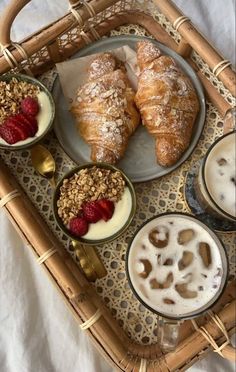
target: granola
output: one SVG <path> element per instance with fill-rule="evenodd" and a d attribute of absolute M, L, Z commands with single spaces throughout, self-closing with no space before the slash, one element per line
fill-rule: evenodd
<path fill-rule="evenodd" d="M 40 88 L 36 85 L 23 81 L 19 81 L 15 78 L 12 78 L 10 82 L 0 81 L 0 126 L 7 118 L 7 117 L 15 114 L 19 112 L 20 110 L 21 101 L 28 96 L 36 98 L 39 92 L 40 92 Z"/>

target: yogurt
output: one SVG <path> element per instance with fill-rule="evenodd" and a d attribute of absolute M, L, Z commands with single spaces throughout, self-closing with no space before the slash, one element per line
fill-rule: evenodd
<path fill-rule="evenodd" d="M 12 147 L 16 147 L 24 145 L 29 144 L 36 138 L 41 136 L 45 131 L 50 123 L 52 116 L 52 111 L 50 99 L 46 93 L 42 91 L 41 90 L 37 97 L 40 109 L 38 114 L 36 117 L 38 124 L 38 130 L 35 136 L 34 137 L 30 137 L 22 141 L 18 141 L 17 143 L 10 145 L 4 140 L 0 137 L 0 145 L 7 145 Z"/>
<path fill-rule="evenodd" d="M 113 235 L 119 231 L 125 224 L 129 218 L 132 207 L 132 199 L 130 191 L 128 187 L 126 186 L 123 193 L 122 198 L 115 204 L 115 208 L 114 213 L 111 219 L 106 222 L 102 220 L 98 221 L 97 223 L 93 223 L 89 224 L 89 229 L 87 233 L 83 237 L 84 239 L 93 240 L 98 240 L 107 238 Z"/>

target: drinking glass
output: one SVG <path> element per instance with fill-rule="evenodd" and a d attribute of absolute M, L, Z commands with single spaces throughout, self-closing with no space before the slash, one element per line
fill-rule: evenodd
<path fill-rule="evenodd" d="M 142 304 L 152 312 L 158 316 L 158 341 L 162 350 L 167 351 L 174 350 L 177 346 L 179 335 L 180 325 L 184 320 L 194 318 L 201 315 L 211 308 L 217 302 L 225 287 L 228 273 L 228 262 L 226 252 L 223 243 L 211 229 L 195 217 L 190 214 L 170 212 L 155 216 L 146 222 L 137 230 L 132 239 L 127 250 L 126 257 L 126 273 L 131 290 L 138 300 Z M 209 292 L 204 296 L 208 296 L 206 302 L 202 301 L 204 293 L 203 288 L 198 287 L 202 292 L 198 296 L 196 301 L 191 297 L 183 299 L 179 293 L 175 292 L 173 296 L 164 291 L 176 288 L 176 283 L 181 280 L 191 286 L 191 281 L 186 282 L 183 278 L 188 277 L 188 275 L 205 275 L 196 273 L 196 261 L 199 250 L 197 246 L 202 239 L 208 241 L 211 247 L 212 259 L 210 266 L 216 262 L 220 262 L 220 270 L 217 266 L 217 275 L 209 274 L 205 284 L 205 289 L 209 289 L 209 281 L 213 280 L 211 283 L 211 288 L 216 288 L 213 292 Z M 194 252 L 191 263 L 185 262 L 186 266 L 181 267 L 179 257 L 190 248 Z M 181 241 L 179 233 L 185 229 L 190 230 L 189 225 L 197 238 L 188 242 L 187 239 Z M 155 228 L 160 235 L 157 241 L 162 241 L 160 249 L 150 238 L 150 237 Z M 169 271 L 173 274 L 169 283 L 166 284 L 171 274 L 168 274 L 166 282 L 160 281 L 163 267 L 167 268 L 168 263 L 168 269 L 165 273 Z M 167 235 L 163 235 L 164 227 L 160 231 L 160 226 L 168 226 L 168 242 L 164 244 Z M 154 288 L 151 284 L 156 279 L 160 282 L 158 287 Z M 208 259 L 206 251 L 201 259 Z M 217 287 L 214 287 L 214 280 L 218 281 Z M 216 270 L 216 263 L 212 270 Z M 143 280 L 147 280 L 145 286 Z M 143 271 L 139 269 L 143 266 Z M 175 308 L 171 307 L 174 303 Z M 164 302 L 168 299 L 169 302 Z"/>
<path fill-rule="evenodd" d="M 236 175 L 235 166 L 236 158 L 235 160 L 236 146 L 236 131 L 231 131 L 220 137 L 211 145 L 201 162 L 194 181 L 194 188 L 197 200 L 202 208 L 207 213 L 219 219 L 224 219 L 225 221 L 236 222 Z"/>

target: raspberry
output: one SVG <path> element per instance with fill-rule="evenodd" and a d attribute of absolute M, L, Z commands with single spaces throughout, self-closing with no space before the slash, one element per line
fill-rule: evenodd
<path fill-rule="evenodd" d="M 15 118 L 15 116 L 13 116 L 6 120 L 5 125 L 9 127 L 12 127 L 16 132 L 20 132 L 21 141 L 31 136 L 31 132 L 30 128 L 29 128 L 20 120 Z"/>
<path fill-rule="evenodd" d="M 23 112 L 24 113 L 28 115 L 35 116 L 37 115 L 39 111 L 39 107 L 38 102 L 36 99 L 29 96 L 25 98 L 21 101 L 21 108 Z"/>
<path fill-rule="evenodd" d="M 90 202 L 84 203 L 82 207 L 83 211 L 84 217 L 87 221 L 91 223 L 95 223 L 99 221 L 102 217 L 102 215 L 98 206 L 98 203 L 94 201 Z"/>
<path fill-rule="evenodd" d="M 19 132 L 15 131 L 14 128 L 6 125 L 0 125 L 0 136 L 9 144 L 14 144 L 19 141 L 21 140 L 21 134 L 20 136 Z"/>
<path fill-rule="evenodd" d="M 69 229 L 72 234 L 78 237 L 80 237 L 86 234 L 88 230 L 88 222 L 84 219 L 86 218 L 80 217 L 75 217 L 71 219 L 69 223 Z"/>
<path fill-rule="evenodd" d="M 113 202 L 107 199 L 101 199 L 96 203 L 98 203 L 99 209 L 102 215 L 103 220 L 108 221 L 113 216 L 114 210 L 115 207 Z"/>
<path fill-rule="evenodd" d="M 38 129 L 38 125 L 37 120 L 35 117 L 28 115 L 27 115 L 23 113 L 20 113 L 16 115 L 15 114 L 14 119 L 23 123 L 24 123 L 25 127 L 27 127 L 30 133 L 29 137 L 33 137 L 36 133 Z"/>
<path fill-rule="evenodd" d="M 24 140 L 35 135 L 38 129 L 37 119 L 31 116 L 30 116 L 23 113 L 18 113 L 20 114 L 13 115 L 8 117 L 1 127 L 1 131 L 0 135 L 4 140 L 10 144 L 13 144 L 19 141 L 20 141 Z"/>

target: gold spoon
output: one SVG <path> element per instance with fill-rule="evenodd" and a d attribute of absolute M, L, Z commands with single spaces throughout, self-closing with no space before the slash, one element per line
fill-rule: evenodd
<path fill-rule="evenodd" d="M 56 166 L 55 161 L 52 155 L 49 150 L 47 150 L 44 146 L 40 145 L 35 145 L 31 150 L 31 158 L 33 166 L 38 173 L 45 178 L 48 179 L 53 189 L 54 188 L 55 190 L 56 185 L 54 176 L 55 174 Z"/>

